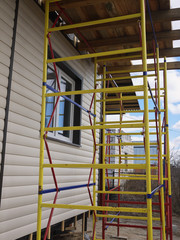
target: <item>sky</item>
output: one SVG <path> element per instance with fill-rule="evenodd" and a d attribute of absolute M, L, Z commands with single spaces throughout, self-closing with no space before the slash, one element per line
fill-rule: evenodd
<path fill-rule="evenodd" d="M 170 143 L 170 148 L 176 151 L 176 150 L 180 152 L 180 70 L 168 70 L 167 74 L 168 78 L 168 97 L 169 119 L 169 123 Z M 131 114 L 125 114 L 123 118 L 125 120 L 142 120 L 142 115 L 137 113 Z M 171 8 L 180 8 L 180 0 L 171 0 Z M 172 30 L 180 29 L 180 21 L 173 21 L 172 24 Z M 180 40 L 176 41 L 173 41 L 173 47 L 175 48 L 180 47 Z M 142 83 L 142 80 L 138 79 L 133 80 L 133 85 L 138 85 Z M 174 61 L 180 61 L 180 58 L 167 58 L 167 62 Z M 134 141 L 141 141 L 142 137 L 138 136 L 132 137 L 133 142 Z M 149 78 L 148 80 L 152 88 L 153 86 L 154 88 L 154 78 Z M 118 120 L 118 116 L 117 115 L 115 116 L 111 116 L 107 117 L 107 121 L 109 119 L 114 120 Z M 142 60 L 136 60 L 138 61 L 133 61 L 132 64 L 140 64 Z M 163 81 L 163 74 L 161 71 L 160 76 L 160 80 L 162 84 Z M 153 106 L 152 101 L 149 101 L 149 108 L 153 109 Z M 141 108 L 143 107 L 142 102 L 140 99 L 139 102 Z M 153 118 L 155 117 L 150 114 L 149 118 Z M 151 61 L 150 59 L 148 63 L 152 63 L 152 59 Z M 128 129 L 124 129 L 124 131 L 128 132 Z M 163 60 L 164 59 L 159 60 L 162 62 Z M 155 140 L 151 138 L 150 140 Z M 131 131 L 132 133 L 132 128 Z"/>

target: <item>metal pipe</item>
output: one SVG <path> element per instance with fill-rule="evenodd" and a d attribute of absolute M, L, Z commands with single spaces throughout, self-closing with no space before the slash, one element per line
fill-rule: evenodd
<path fill-rule="evenodd" d="M 85 108 L 71 99 L 69 97 L 65 96 L 61 96 L 61 97 L 75 105 L 86 112 L 94 117 L 95 117 L 95 115 Z M 44 86 L 45 84 L 47 88 L 55 93 L 59 93 L 59 91 L 57 91 L 57 90 L 53 88 L 49 85 L 47 83 L 43 83 Z"/>
<path fill-rule="evenodd" d="M 72 186 L 62 187 L 58 188 L 58 193 L 59 192 L 69 190 L 80 188 L 94 186 L 95 184 L 96 183 L 92 183 L 88 184 L 76 185 Z M 55 188 L 51 189 L 49 189 L 40 191 L 39 194 L 45 194 L 55 192 L 57 191 L 57 189 Z"/>

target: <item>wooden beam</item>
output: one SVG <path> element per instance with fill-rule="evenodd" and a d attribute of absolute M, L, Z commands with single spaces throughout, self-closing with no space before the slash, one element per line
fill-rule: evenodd
<path fill-rule="evenodd" d="M 121 46 L 134 45 L 138 46 L 139 42 L 139 35 L 133 35 L 131 36 L 127 36 L 118 38 L 104 39 L 100 39 L 89 41 L 88 41 L 91 46 L 96 49 L 104 47 L 117 46 L 115 47 Z M 180 39 L 180 30 L 175 30 L 171 31 L 157 32 L 156 35 L 158 41 L 163 41 L 168 40 L 168 41 Z M 78 48 L 80 51 L 88 49 L 87 48 L 87 46 L 83 43 L 79 43 L 78 46 Z M 153 33 L 147 33 L 147 40 L 148 42 L 152 41 L 153 35 Z"/>
<path fill-rule="evenodd" d="M 50 226 L 48 231 L 47 240 L 50 240 L 51 238 L 51 226 Z"/>
<path fill-rule="evenodd" d="M 65 221 L 62 221 L 61 224 L 61 231 L 64 232 L 65 230 Z"/>
<path fill-rule="evenodd" d="M 77 228 L 77 216 L 75 216 L 74 221 L 74 227 L 76 231 Z"/>
<path fill-rule="evenodd" d="M 142 65 L 132 65 L 130 66 L 107 66 L 107 70 L 108 72 L 111 71 L 115 71 L 126 70 L 130 72 L 133 71 L 137 71 L 142 72 L 143 70 Z M 180 62 L 170 62 L 168 63 L 167 64 L 167 69 L 170 70 L 176 70 L 180 69 Z M 148 69 L 150 69 L 154 68 L 154 64 L 148 64 Z M 98 74 L 102 74 L 102 68 L 99 68 Z M 163 68 L 164 67 L 164 63 L 160 63 L 160 68 Z"/>
<path fill-rule="evenodd" d="M 153 12 L 152 13 L 153 23 L 159 23 L 173 21 L 180 20 L 180 8 L 175 8 L 177 9 L 164 10 Z M 118 22 L 104 24 L 93 26 L 85 27 L 81 28 L 80 32 L 93 31 L 102 30 L 106 30 L 110 28 L 115 28 L 126 27 L 129 25 L 133 26 L 137 26 L 137 21 L 133 20 L 120 21 Z M 63 32 L 67 34 L 72 33 L 76 31 L 73 29 L 68 29 L 70 30 L 66 30 Z M 150 21 L 148 16 L 147 20 L 147 24 L 150 24 Z"/>
<path fill-rule="evenodd" d="M 31 233 L 28 238 L 28 240 L 33 240 L 33 233 Z"/>
<path fill-rule="evenodd" d="M 63 0 L 58 2 L 62 8 L 68 9 L 72 8 L 81 7 L 93 5 L 96 5 L 97 4 L 109 2 L 109 0 Z M 50 11 L 54 11 L 58 9 L 56 3 L 52 3 L 50 6 Z M 120 0 L 116 0 L 118 1 Z"/>
<path fill-rule="evenodd" d="M 171 48 L 169 49 L 160 49 L 160 57 L 166 57 L 164 56 L 169 57 L 179 57 L 180 55 L 180 48 Z"/>
<path fill-rule="evenodd" d="M 83 213 L 82 222 L 82 240 L 84 240 L 85 228 L 85 213 Z"/>

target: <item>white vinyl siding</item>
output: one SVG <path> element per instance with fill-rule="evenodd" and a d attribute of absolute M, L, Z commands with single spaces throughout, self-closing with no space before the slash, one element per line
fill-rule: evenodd
<path fill-rule="evenodd" d="M 3 136 L 4 123 L 7 91 L 8 81 L 9 71 L 11 52 L 12 41 L 13 31 L 14 19 L 15 1 L 10 0 L 10 1 L 6 0 L 1 2 L 0 7 L 0 32 L 1 30 L 0 37 L 0 163 L 1 161 L 2 144 Z"/>
<path fill-rule="evenodd" d="M 40 135 L 41 101 L 42 82 L 43 58 L 44 13 L 36 4 L 33 0 L 19 0 L 19 10 L 13 76 L 8 127 L 6 154 L 4 173 L 2 200 L 0 215 L 0 239 L 13 240 L 36 231 L 37 206 L 38 194 L 39 157 Z M 81 147 L 77 147 L 49 140 L 49 147 L 51 151 L 51 155 L 54 163 L 91 163 L 93 155 L 93 140 L 91 131 L 81 131 Z M 87 183 L 90 169 L 55 169 L 59 186 L 68 186 Z M 92 61 L 71 61 L 67 63 L 83 77 L 83 89 L 92 89 L 94 80 L 93 71 L 94 71 Z M 86 205 L 90 203 L 88 192 L 85 187 L 80 189 L 70 190 L 59 193 L 59 197 L 57 203 L 65 203 Z M 52 44 L 55 51 L 61 56 L 66 56 L 77 55 L 76 51 L 66 39 L 59 32 L 52 34 Z M 55 209 L 52 224 L 56 223 L 74 216 L 82 212 L 79 210 Z M 8 74 L 8 56 L 5 58 L 6 64 L 0 62 L 3 67 L 0 71 L 3 81 L 3 86 L 0 87 L 0 96 L 5 100 L 7 86 L 6 82 Z M 54 188 L 53 178 L 50 169 L 44 169 L 44 189 Z M 46 226 L 50 210 L 43 209 L 42 220 L 42 229 Z M 82 97 L 83 107 L 88 109 L 92 96 L 87 94 Z M 82 125 L 89 125 L 89 118 L 86 112 L 82 112 Z M 54 193 L 43 195 L 43 200 L 51 203 L 54 197 Z M 4 44 L 9 44 L 11 38 L 10 34 L 4 36 Z M 5 0 L 3 4 L 7 5 L 7 12 L 10 8 L 9 14 L 12 15 L 11 9 L 12 7 L 7 4 L 8 0 Z M 0 122 L 4 115 L 4 106 L 0 108 Z M 45 163 L 48 163 L 47 155 L 45 151 Z M 2 126 L 0 123 L 0 138 L 1 136 Z M 9 2 L 16 2 L 12 0 Z"/>

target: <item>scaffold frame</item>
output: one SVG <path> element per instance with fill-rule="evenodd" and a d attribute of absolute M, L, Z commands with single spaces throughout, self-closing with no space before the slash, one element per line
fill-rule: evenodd
<path fill-rule="evenodd" d="M 159 49 L 153 24 L 148 0 L 140 0 L 140 13 L 117 17 L 75 24 L 67 17 L 69 24 L 57 28 L 56 24 L 58 17 L 50 28 L 49 25 L 49 3 L 56 3 L 58 8 L 66 14 L 60 5 L 60 0 L 45 0 L 45 7 L 44 55 L 43 68 L 42 100 L 41 117 L 40 157 L 39 170 L 39 183 L 38 206 L 37 233 L 37 240 L 42 240 L 41 232 L 42 208 L 50 208 L 51 210 L 45 233 L 42 239 L 46 240 L 53 215 L 54 208 L 88 210 L 93 211 L 93 227 L 92 240 L 98 240 L 96 233 L 96 223 L 100 217 L 102 220 L 102 240 L 105 240 L 105 234 L 109 226 L 113 226 L 117 227 L 117 237 L 120 233 L 120 227 L 139 228 L 147 229 L 147 240 L 153 240 L 153 230 L 159 230 L 160 234 L 160 240 L 172 240 L 172 215 L 171 182 L 169 143 L 167 85 L 167 65 L 166 58 L 164 58 L 164 67 L 160 69 L 159 62 Z M 140 19 L 139 23 L 140 39 L 140 47 L 96 53 L 94 49 L 88 44 L 87 40 L 83 37 L 87 47 L 91 49 L 93 53 L 59 58 L 55 58 L 54 55 L 51 40 L 51 33 L 74 28 L 80 33 L 81 27 L 120 21 L 127 19 Z M 57 164 L 53 162 L 48 144 L 47 135 L 48 131 L 62 131 L 85 130 L 90 130 L 92 134 L 93 147 L 92 154 L 93 156 L 91 164 Z M 66 92 L 61 92 L 56 66 L 56 63 L 70 61 L 90 59 L 94 59 L 94 89 L 82 90 Z M 49 127 L 60 97 L 62 97 L 88 114 L 89 120 L 89 126 Z M 64 187 L 59 187 L 55 173 L 54 168 L 85 168 L 89 169 L 88 182 L 83 184 Z M 112 73 L 131 73 L 137 71 L 118 70 L 120 71 L 108 71 L 106 61 L 120 60 L 125 58 L 134 59 L 142 59 L 142 70 L 142 74 L 137 76 L 117 77 L 112 77 Z M 90 201 L 89 205 L 56 204 L 59 192 L 78 188 L 87 188 Z M 154 39 L 154 53 L 147 54 L 146 33 L 146 7 L 149 14 L 152 26 Z M 146 191 L 124 191 L 121 186 L 121 180 L 132 180 L 145 181 Z M 57 97 L 56 103 L 47 127 L 45 127 L 45 117 L 46 97 Z M 85 108 L 68 97 L 76 94 L 92 94 L 89 109 Z M 52 176 L 54 180 L 55 188 L 43 190 L 43 169 L 50 168 L 52 172 Z M 55 70 L 58 89 L 54 89 L 47 84 L 47 64 L 52 63 Z M 121 146 L 144 146 L 145 151 L 145 155 L 135 155 L 131 154 L 123 155 L 121 151 Z M 143 109 L 139 110 L 128 110 L 123 108 L 123 100 L 143 100 Z M 120 87 L 116 84 L 116 80 L 132 79 L 141 78 L 143 84 L 135 86 Z M 142 143 L 136 142 L 122 142 L 120 136 L 124 136 L 139 135 L 143 136 L 144 141 Z M 123 115 L 127 113 L 143 113 L 143 120 L 123 120 Z M 146 201 L 123 201 L 121 195 L 138 195 L 146 197 Z M 106 102 L 118 101 L 119 107 L 119 111 L 106 111 Z M 47 203 L 42 201 L 43 194 L 46 194 L 55 192 L 53 203 Z M 142 220 L 147 223 L 143 225 L 138 225 L 131 222 L 128 224 L 123 224 L 120 219 L 137 220 Z M 102 189 L 97 189 L 97 170 L 102 170 Z M 106 114 L 119 114 L 119 121 L 106 121 Z M 97 77 L 97 66 L 99 62 L 103 62 L 103 71 L 102 78 Z M 147 57 L 154 57 L 154 68 L 150 69 L 147 68 Z M 101 104 L 102 115 L 100 121 L 97 121 L 97 104 Z M 144 174 L 131 173 L 131 172 L 122 173 L 123 168 L 125 170 L 145 170 Z M 118 170 L 118 175 L 113 177 L 108 175 L 108 169 L 114 169 Z M 150 154 L 150 145 L 157 146 L 158 154 L 154 155 Z M 151 89 L 148 79 L 150 77 L 155 77 L 155 86 Z M 118 183 L 116 187 L 110 188 L 109 180 L 117 180 Z M 143 96 L 124 96 L 123 93 L 131 93 L 138 92 Z M 44 155 L 46 149 L 50 164 L 44 164 Z M 111 147 L 118 147 L 119 154 L 111 154 Z M 112 135 L 118 137 L 118 143 L 111 143 L 110 139 Z M 163 86 L 161 86 L 160 75 L 162 69 L 164 73 L 164 79 Z M 110 157 L 118 157 L 118 164 L 112 164 Z M 102 160 L 99 164 L 97 157 L 97 152 L 101 150 Z M 97 131 L 101 130 L 102 136 L 102 141 L 97 140 Z M 97 196 L 102 198 L 102 206 L 97 206 Z M 136 129 L 138 132 L 123 132 L 122 129 Z M 107 94 L 116 94 L 116 99 L 107 98 Z M 154 142 L 150 142 L 150 136 L 154 135 L 158 140 Z M 152 189 L 152 181 L 158 182 L 157 188 Z M 117 56 L 128 53 L 132 53 L 137 54 L 130 56 Z M 117 195 L 117 200 L 111 200 L 110 195 Z M 151 101 L 155 109 L 149 109 L 149 101 Z M 146 162 L 138 164 L 131 162 L 136 160 Z M 51 53 L 51 59 L 48 58 L 48 45 Z M 112 80 L 114 84 L 113 88 L 108 86 Z M 122 163 L 126 158 L 132 163 Z M 52 93 L 46 93 L 46 88 L 51 89 Z M 158 222 L 160 226 L 153 226 L 154 221 Z M 154 196 L 158 198 L 158 202 L 154 202 Z M 155 114 L 152 120 L 149 116 L 151 114 Z M 118 132 L 112 132 L 112 129 L 118 129 Z M 162 110 L 162 98 L 164 102 L 164 107 Z M 131 207 L 134 203 L 139 207 Z M 97 98 L 97 94 L 101 95 L 100 99 Z M 154 209 L 154 206 L 159 207 L 159 209 Z M 156 161 L 157 165 L 151 164 Z M 122 215 L 127 212 L 129 215 Z M 158 213 L 158 217 L 153 214 Z M 113 207 L 109 205 L 113 203 Z M 111 221 L 107 220 L 111 217 Z M 155 73 L 148 73 L 151 71 Z M 116 223 L 113 222 L 117 219 Z"/>

